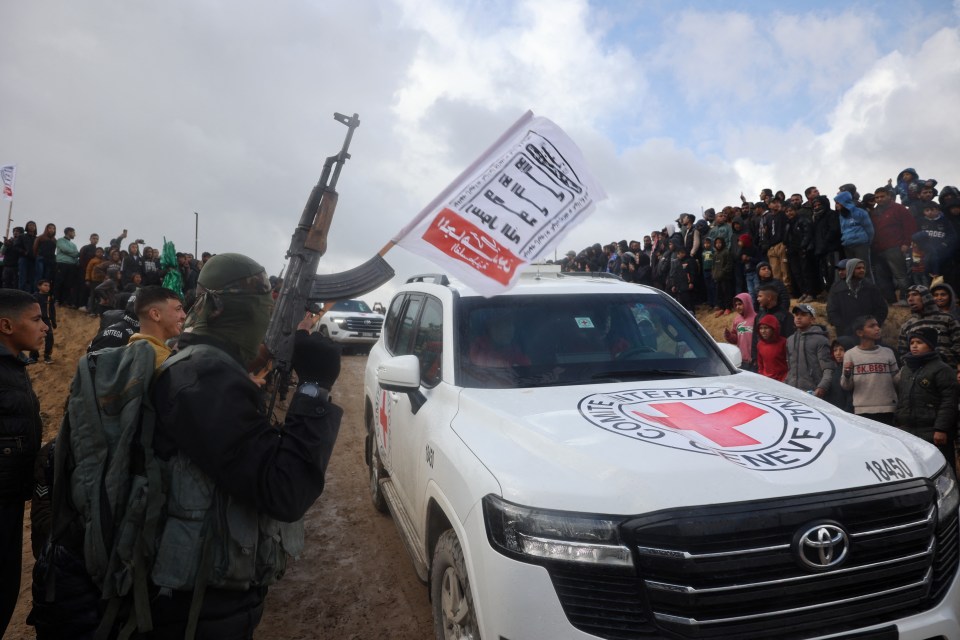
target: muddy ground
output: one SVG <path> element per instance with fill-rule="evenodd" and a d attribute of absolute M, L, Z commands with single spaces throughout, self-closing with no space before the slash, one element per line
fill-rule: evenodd
<path fill-rule="evenodd" d="M 269 592 L 264 617 L 255 637 L 259 639 L 310 639 L 361 640 L 387 638 L 394 640 L 425 640 L 433 635 L 428 589 L 419 581 L 391 519 L 376 512 L 370 503 L 363 455 L 364 435 L 362 406 L 364 356 L 346 355 L 343 359 L 342 373 L 333 391 L 335 402 L 344 408 L 344 419 L 328 472 L 325 492 L 306 515 L 306 545 L 302 556 L 290 566 L 284 579 Z M 40 397 L 46 440 L 55 435 L 62 413 L 62 408 L 76 363 L 96 329 L 96 320 L 66 308 L 60 312 L 53 365 L 36 364 L 30 367 L 35 389 Z M 24 623 L 31 604 L 30 584 L 33 561 L 29 543 L 29 512 L 25 526 L 24 563 L 20 600 L 4 639 L 18 640 L 36 637 L 32 628 Z"/>

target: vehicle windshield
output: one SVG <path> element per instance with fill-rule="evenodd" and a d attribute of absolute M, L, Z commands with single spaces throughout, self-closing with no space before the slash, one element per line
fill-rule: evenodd
<path fill-rule="evenodd" d="M 330 310 L 332 311 L 349 312 L 372 313 L 370 308 L 363 300 L 343 300 L 335 303 Z"/>
<path fill-rule="evenodd" d="M 459 386 L 477 388 L 513 388 L 589 384 L 617 381 L 716 376 L 733 373 L 708 335 L 674 303 L 656 294 L 621 294 L 511 296 L 461 299 L 457 324 L 459 328 L 456 382 Z"/>

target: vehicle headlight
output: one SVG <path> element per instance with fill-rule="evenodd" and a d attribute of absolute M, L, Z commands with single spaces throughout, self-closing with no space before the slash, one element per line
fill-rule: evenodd
<path fill-rule="evenodd" d="M 633 567 L 631 551 L 621 543 L 619 531 L 620 520 L 602 516 L 530 508 L 511 503 L 491 494 L 482 498 L 487 534 L 492 546 L 503 554 L 525 562 L 537 563 L 550 560 L 595 564 L 618 567 Z"/>
<path fill-rule="evenodd" d="M 960 501 L 960 492 L 958 492 L 957 480 L 949 463 L 933 480 L 937 492 L 938 524 L 942 524 L 949 516 L 956 517 L 956 510 Z"/>
<path fill-rule="evenodd" d="M 334 318 L 333 321 L 337 325 L 342 327 L 346 324 L 347 320 L 346 318 Z"/>

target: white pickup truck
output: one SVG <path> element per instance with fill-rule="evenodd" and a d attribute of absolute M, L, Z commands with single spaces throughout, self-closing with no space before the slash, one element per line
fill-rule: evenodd
<path fill-rule="evenodd" d="M 661 291 L 613 280 L 534 271 L 506 294 L 487 299 L 445 276 L 419 276 L 402 286 L 390 303 L 381 339 L 371 349 L 365 375 L 366 454 L 374 506 L 392 514 L 420 578 L 429 584 L 437 638 L 491 640 L 673 638 L 920 640 L 960 637 L 958 618 L 958 490 L 953 470 L 935 448 L 902 431 L 848 414 L 802 391 L 739 369 L 739 350 L 716 343 L 690 315 Z"/>

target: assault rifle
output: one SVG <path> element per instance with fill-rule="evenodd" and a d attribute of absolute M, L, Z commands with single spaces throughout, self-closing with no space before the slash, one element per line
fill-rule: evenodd
<path fill-rule="evenodd" d="M 320 276 L 316 274 L 318 265 L 327 248 L 327 236 L 334 214 L 338 198 L 336 186 L 343 164 L 351 157 L 348 151 L 354 131 L 360 124 L 358 113 L 351 116 L 335 113 L 334 118 L 349 128 L 340 152 L 326 159 L 320 179 L 311 192 L 294 233 L 286 255 L 287 262 L 280 291 L 266 333 L 264 344 L 272 360 L 273 392 L 268 414 L 272 416 L 278 389 L 283 394 L 289 383 L 295 330 L 311 303 L 353 298 L 373 290 L 393 277 L 394 271 L 379 253 L 362 265 L 346 272 Z"/>

